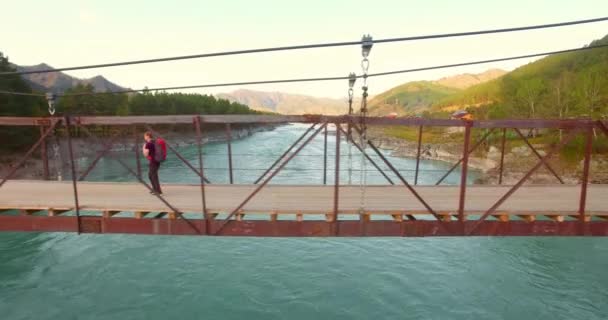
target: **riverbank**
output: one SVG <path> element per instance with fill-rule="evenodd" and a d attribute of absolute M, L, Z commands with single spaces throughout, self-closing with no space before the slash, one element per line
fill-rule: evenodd
<path fill-rule="evenodd" d="M 514 184 L 524 177 L 528 170 L 538 163 L 539 159 L 528 146 L 517 143 L 507 143 L 505 149 L 502 184 Z M 474 182 L 478 184 L 499 184 L 501 151 L 498 146 L 485 144 L 469 156 L 469 168 L 480 170 L 481 176 Z M 420 159 L 425 160 L 432 160 L 455 164 L 463 157 L 463 142 L 449 142 L 455 140 L 446 136 L 445 143 L 432 142 L 421 143 L 421 150 Z M 394 137 L 381 130 L 375 129 L 368 134 L 378 148 L 391 151 L 392 155 L 399 157 L 416 158 L 417 154 L 417 141 Z M 581 181 L 583 166 L 582 160 L 577 162 L 568 161 L 559 157 L 553 157 L 548 162 L 565 184 L 575 184 Z M 591 159 L 590 183 L 608 183 L 608 156 L 595 154 Z M 527 181 L 534 184 L 544 184 L 559 183 L 556 177 L 544 167 L 540 167 Z M 535 148 L 542 157 L 549 149 L 549 145 L 539 144 L 533 144 Z"/>
<path fill-rule="evenodd" d="M 462 144 L 453 143 L 437 144 L 423 143 L 421 147 L 420 159 L 425 160 L 432 160 L 450 163 L 455 163 L 459 161 L 462 156 Z M 393 156 L 408 158 L 417 158 L 417 142 L 414 142 L 392 137 L 379 135 L 372 135 L 371 137 L 377 147 L 381 149 L 391 151 Z M 486 172 L 496 167 L 498 164 L 494 159 L 481 158 L 473 156 L 469 158 L 469 167 L 475 169 Z"/>

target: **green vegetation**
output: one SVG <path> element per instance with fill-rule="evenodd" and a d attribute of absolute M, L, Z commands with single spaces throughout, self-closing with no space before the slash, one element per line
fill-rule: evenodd
<path fill-rule="evenodd" d="M 498 78 L 484 83 L 473 86 L 449 96 L 447 96 L 433 102 L 431 110 L 436 113 L 446 107 L 454 106 L 458 108 L 466 106 L 481 104 L 486 104 L 497 100 L 500 92 L 500 82 L 502 78 Z"/>
<path fill-rule="evenodd" d="M 422 143 L 441 143 L 458 142 L 462 142 L 463 134 L 461 133 L 453 133 L 449 135 L 446 135 L 445 130 L 439 127 L 423 127 Z M 418 137 L 419 127 L 410 127 L 390 126 L 384 128 L 384 133 L 390 136 L 410 141 L 417 141 Z"/>
<path fill-rule="evenodd" d="M 442 97 L 434 101 L 421 113 L 424 118 L 448 118 L 453 111 L 465 109 L 471 113 L 475 119 L 498 119 L 545 118 L 558 119 L 581 118 L 604 119 L 608 114 L 608 48 L 599 48 L 591 50 L 552 55 L 523 66 L 496 79 L 467 88 Z M 562 154 L 562 160 L 573 161 L 580 156 L 584 144 L 582 138 L 579 137 L 564 147 Z M 547 144 L 559 141 L 563 136 L 559 130 L 549 130 L 541 132 L 529 132 L 533 136 L 540 135 L 533 139 L 534 143 Z M 417 128 L 398 128 L 391 127 L 384 130 L 387 135 L 414 141 L 417 139 Z M 431 130 L 423 139 L 427 142 L 444 142 L 451 139 L 444 132 Z M 594 142 L 594 152 L 608 153 L 608 139 L 598 133 Z M 593 42 L 588 46 L 604 45 L 608 44 L 608 35 L 602 39 Z M 508 139 L 513 141 L 513 145 L 517 145 L 519 137 L 513 136 Z"/>
<path fill-rule="evenodd" d="M 521 67 L 495 80 L 471 87 L 463 91 L 440 100 L 432 106 L 431 112 L 436 112 L 451 106 L 469 110 L 479 119 L 522 118 L 577 118 L 584 117 L 598 119 L 604 117 L 608 109 L 608 80 L 606 76 L 608 72 L 608 48 L 599 48 L 592 50 L 552 55 Z M 602 39 L 592 42 L 590 46 L 608 44 L 608 35 Z"/>
<path fill-rule="evenodd" d="M 174 93 L 161 92 L 153 93 L 149 91 L 128 96 L 127 94 L 105 94 L 89 95 L 95 91 L 91 85 L 79 85 L 70 89 L 66 90 L 65 94 L 84 94 L 59 98 L 58 111 L 67 114 L 100 115 L 163 115 L 186 114 L 258 114 L 259 112 L 250 109 L 244 105 L 213 97 L 209 95 Z"/>
<path fill-rule="evenodd" d="M 45 103 L 36 97 L 28 96 L 0 94 L 0 116 L 38 116 L 44 114 L 46 108 Z M 27 127 L 0 127 L 0 139 L 3 149 L 13 150 L 19 148 L 25 143 L 32 141 L 37 132 L 31 128 Z M 26 82 L 18 76 L 4 76 L 0 78 L 0 90 L 26 92 L 31 92 L 31 90 Z M 14 71 L 7 58 L 0 51 L 0 72 Z"/>
<path fill-rule="evenodd" d="M 427 81 L 419 81 L 415 82 L 409 82 L 400 86 L 396 87 L 376 96 L 369 102 L 370 108 L 370 113 L 374 115 L 382 115 L 394 112 L 400 115 L 413 114 L 421 112 L 438 100 L 456 93 L 460 91 L 459 89 L 451 88 Z"/>
<path fill-rule="evenodd" d="M 472 113 L 476 119 L 529 118 L 603 118 L 608 110 L 608 70 L 608 48 L 599 48 L 593 50 L 574 52 L 552 55 L 523 66 L 498 78 L 461 90 L 443 86 L 435 82 L 422 81 L 406 83 L 381 94 L 370 101 L 370 112 L 378 116 L 393 112 L 403 115 L 418 115 L 435 118 L 447 118 L 453 111 L 465 109 Z M 604 45 L 608 44 L 608 35 L 602 39 L 593 42 L 588 46 Z"/>
<path fill-rule="evenodd" d="M 13 116 L 40 115 L 44 110 L 44 106 L 45 104 L 35 97 L 30 96 L 12 95 L 2 94 L 0 97 L 0 115 L 5 116 Z M 6 76 L 0 77 L 0 90 L 24 92 L 31 92 L 31 90 L 27 83 L 18 75 Z M 14 71 L 9 62 L 8 57 L 4 56 L 2 52 L 0 52 L 0 72 L 7 72 Z"/>
<path fill-rule="evenodd" d="M 245 105 L 231 102 L 208 95 L 159 92 L 146 92 L 135 94 L 114 94 L 110 93 L 91 95 L 94 91 L 93 85 L 78 85 L 67 90 L 64 94 L 83 94 L 72 96 L 60 97 L 57 104 L 57 115 L 161 115 L 184 114 L 256 114 L 261 113 L 250 109 Z M 42 97 L 0 94 L 0 116 L 48 116 L 46 99 Z M 14 150 L 30 145 L 39 134 L 38 128 L 22 127 L 0 127 L 0 139 L 3 149 Z M 0 77 L 0 90 L 33 93 L 32 88 L 19 76 Z M 0 52 L 0 72 L 15 71 L 6 57 Z"/>

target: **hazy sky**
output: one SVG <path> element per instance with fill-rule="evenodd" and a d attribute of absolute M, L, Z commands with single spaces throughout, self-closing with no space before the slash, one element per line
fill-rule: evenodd
<path fill-rule="evenodd" d="M 0 8 L 0 49 L 15 63 L 27 66 L 43 62 L 59 67 L 239 49 L 324 42 L 360 40 L 362 34 L 369 33 L 376 39 L 384 38 L 540 24 L 608 16 L 608 0 L 513 0 L 505 1 L 441 0 L 413 1 L 409 0 L 341 1 L 318 0 L 296 1 L 279 0 L 235 1 L 111 1 L 31 1 L 4 1 Z M 68 72 L 76 77 L 90 77 L 100 74 L 123 86 L 134 88 L 172 86 L 286 78 L 348 75 L 349 71 L 360 73 L 360 46 L 224 57 Z M 608 22 L 577 26 L 508 34 L 376 45 L 372 48 L 370 73 L 579 47 L 608 34 Z M 529 61 L 517 61 L 407 74 L 370 79 L 369 86 L 372 95 L 408 81 L 433 79 L 465 72 L 480 72 L 491 67 L 510 69 Z M 316 96 L 341 97 L 346 95 L 347 81 L 330 82 L 248 86 L 248 89 L 308 94 Z M 225 88 L 190 90 L 191 92 L 212 93 L 231 91 L 238 88 Z"/>

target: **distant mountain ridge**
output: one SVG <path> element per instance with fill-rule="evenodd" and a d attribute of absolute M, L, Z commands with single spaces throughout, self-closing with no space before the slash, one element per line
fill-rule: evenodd
<path fill-rule="evenodd" d="M 348 113 L 348 105 L 346 98 L 342 99 L 323 98 L 297 94 L 291 94 L 280 92 L 273 92 L 257 91 L 245 89 L 239 89 L 229 93 L 218 94 L 216 97 L 247 105 L 254 110 L 273 112 L 283 114 L 315 114 L 338 115 Z"/>
<path fill-rule="evenodd" d="M 604 107 L 608 105 L 608 87 L 605 75 L 608 71 L 608 48 L 597 48 L 592 50 L 549 55 L 521 66 L 510 72 L 498 78 L 466 88 L 453 95 L 441 99 L 432 106 L 430 112 L 451 112 L 462 109 L 480 109 L 479 113 L 486 112 L 491 113 L 493 117 L 555 117 L 562 118 L 578 116 L 603 116 Z M 590 42 L 587 47 L 593 47 L 599 45 L 608 45 L 608 34 L 601 39 Z"/>
<path fill-rule="evenodd" d="M 468 73 L 447 77 L 434 81 L 415 81 L 406 83 L 390 89 L 376 96 L 370 100 L 369 105 L 370 114 L 378 116 L 385 115 L 389 113 L 395 113 L 401 116 L 419 114 L 428 110 L 433 105 L 441 100 L 454 95 L 465 89 L 500 77 L 507 72 L 499 69 L 491 69 L 479 74 L 472 74 Z"/>
<path fill-rule="evenodd" d="M 385 115 L 391 113 L 395 113 L 401 116 L 421 113 L 437 101 L 460 91 L 459 89 L 447 87 L 430 81 L 416 81 L 414 82 L 409 82 L 391 89 L 380 94 L 369 101 L 369 110 L 371 115 L 378 116 Z"/>
<path fill-rule="evenodd" d="M 474 74 L 468 73 L 447 77 L 442 78 L 438 80 L 434 81 L 434 83 L 447 87 L 455 88 L 460 89 L 465 89 L 472 86 L 492 80 L 501 76 L 507 73 L 507 71 L 499 69 L 494 68 L 478 74 Z"/>
<path fill-rule="evenodd" d="M 35 91 L 42 91 L 63 92 L 70 88 L 74 87 L 80 84 L 85 85 L 89 84 L 93 86 L 94 90 L 97 92 L 118 91 L 127 89 L 108 80 L 100 75 L 86 79 L 80 79 L 66 74 L 62 72 L 54 72 L 50 73 L 28 74 L 22 75 L 22 77 Z M 52 69 L 52 67 L 44 63 L 32 66 L 24 66 L 14 65 L 18 71 L 35 71 L 48 69 Z"/>
<path fill-rule="evenodd" d="M 400 115 L 407 115 L 416 114 L 427 110 L 431 106 L 450 97 L 455 96 L 463 90 L 500 77 L 507 72 L 499 69 L 490 69 L 479 74 L 466 73 L 449 77 L 445 77 L 435 81 L 421 81 L 409 82 L 391 89 L 374 97 L 369 98 L 369 109 L 371 115 L 381 115 L 394 112 Z M 225 99 L 247 105 L 252 109 L 283 114 L 316 114 L 339 115 L 348 113 L 348 104 L 346 98 L 339 99 L 318 97 L 280 92 L 269 92 L 244 89 L 239 89 L 232 92 L 217 94 L 217 98 Z M 78 85 L 91 85 L 96 92 L 122 91 L 128 89 L 110 81 L 101 75 L 86 79 L 77 78 L 61 72 L 51 72 L 53 73 L 27 74 L 21 76 L 35 91 L 60 93 Z M 25 66 L 13 65 L 19 71 L 35 71 L 53 68 L 47 64 L 42 63 L 34 66 Z M 353 104 L 355 110 L 359 109 L 360 100 L 356 98 Z"/>

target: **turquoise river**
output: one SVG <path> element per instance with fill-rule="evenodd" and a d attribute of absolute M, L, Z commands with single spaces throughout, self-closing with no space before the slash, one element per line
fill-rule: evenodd
<path fill-rule="evenodd" d="M 608 319 L 608 239 L 573 238 L 228 238 L 184 236 L 98 235 L 0 233 L 0 319 L 349 319 L 578 319 L 583 320 Z M 302 125 L 288 125 L 233 141 L 235 183 L 250 183 L 307 128 Z M 320 135 L 271 182 L 311 184 L 322 183 L 323 139 Z M 212 182 L 225 183 L 227 179 L 226 144 L 217 142 L 204 145 L 206 172 Z M 175 157 L 171 157 L 161 168 L 161 182 L 166 183 L 198 183 L 198 178 Z M 342 143 L 341 182 L 358 184 L 361 176 L 360 155 Z M 89 180 L 132 181 L 128 174 L 112 161 L 104 158 L 92 174 Z M 420 183 L 433 183 L 450 165 L 438 162 L 422 161 Z M 414 160 L 391 157 L 393 162 L 408 180 L 413 180 Z M 329 183 L 333 182 L 333 170 L 335 135 L 329 134 Z M 198 163 L 196 146 L 184 146 L 179 148 L 186 158 Z M 366 181 L 371 184 L 384 183 L 381 176 L 368 167 Z M 448 183 L 458 183 L 460 173 L 456 172 L 447 179 Z M 473 181 L 477 173 L 472 171 L 468 181 Z M 89 159 L 81 159 L 79 165 L 84 166 Z"/>

